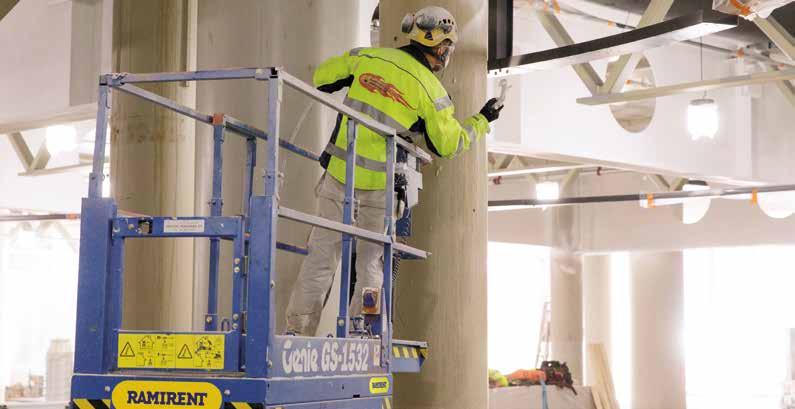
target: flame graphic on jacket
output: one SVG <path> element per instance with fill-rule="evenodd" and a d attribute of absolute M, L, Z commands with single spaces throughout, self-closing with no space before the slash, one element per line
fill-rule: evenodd
<path fill-rule="evenodd" d="M 415 108 L 410 105 L 404 97 L 402 92 L 394 85 L 386 82 L 383 77 L 370 73 L 365 73 L 359 76 L 359 82 L 364 88 L 373 93 L 377 92 L 381 95 L 394 101 L 410 109 L 414 110 Z"/>

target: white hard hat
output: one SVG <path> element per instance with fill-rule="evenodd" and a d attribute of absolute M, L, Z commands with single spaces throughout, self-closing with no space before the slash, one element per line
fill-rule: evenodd
<path fill-rule="evenodd" d="M 406 34 L 409 39 L 429 47 L 433 47 L 445 40 L 449 40 L 454 44 L 458 41 L 457 30 L 457 25 L 452 14 L 444 8 L 436 6 L 429 6 L 416 11 L 418 12 L 406 14 L 401 23 L 401 31 Z"/>

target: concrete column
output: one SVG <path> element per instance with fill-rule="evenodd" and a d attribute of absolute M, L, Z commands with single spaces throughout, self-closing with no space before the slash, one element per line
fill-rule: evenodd
<path fill-rule="evenodd" d="M 582 291 L 583 330 L 584 344 L 602 343 L 609 357 L 611 349 L 611 294 L 610 288 L 611 278 L 611 270 L 610 255 L 593 255 L 583 257 Z M 584 360 L 583 381 L 586 385 L 590 384 L 587 355 Z"/>
<path fill-rule="evenodd" d="M 291 74 L 310 83 L 315 69 L 322 61 L 357 46 L 367 45 L 370 8 L 365 14 L 358 11 L 371 3 L 352 0 L 336 1 L 269 1 L 241 0 L 232 2 L 220 0 L 204 0 L 199 3 L 198 54 L 198 69 L 251 66 L 282 66 Z M 263 129 L 267 127 L 267 83 L 250 80 L 206 82 L 198 85 L 198 109 L 204 112 L 224 112 Z M 316 104 L 311 107 L 298 133 L 294 131 L 310 100 L 285 85 L 281 121 L 282 138 L 289 139 L 294 136 L 293 143 L 320 153 L 330 136 L 337 113 Z M 314 190 L 322 171 L 318 164 L 281 150 L 280 168 L 284 175 L 280 193 L 281 205 L 314 214 L 317 206 Z M 245 164 L 245 145 L 243 139 L 230 134 L 226 140 L 224 150 L 224 214 L 239 214 L 242 204 L 243 171 Z M 277 331 L 283 332 L 285 308 L 303 257 L 280 251 L 277 256 Z M 231 247 L 222 248 L 219 312 L 227 317 L 231 307 L 231 270 L 222 266 L 231 266 Z M 306 225 L 283 220 L 279 223 L 278 240 L 305 247 L 310 230 Z M 210 161 L 211 128 L 198 128 L 199 156 L 201 162 Z M 206 269 L 203 264 L 197 276 L 197 289 L 206 288 Z M 255 172 L 254 193 L 262 194 L 262 171 Z M 201 174 L 200 181 L 207 202 L 210 174 Z M 260 143 L 258 166 L 262 167 L 265 155 L 264 144 Z M 195 309 L 206 309 L 206 300 L 197 300 Z M 337 306 L 337 298 L 329 298 L 329 305 Z"/>
<path fill-rule="evenodd" d="M 552 249 L 550 262 L 551 282 L 550 290 L 551 296 L 551 325 L 550 329 L 551 359 L 567 363 L 574 379 L 577 384 L 582 384 L 582 341 L 583 337 L 582 278 L 582 261 L 580 255 L 566 250 Z"/>
<path fill-rule="evenodd" d="M 134 97 L 114 92 L 111 122 L 111 178 L 113 194 L 120 209 L 148 215 L 190 216 L 194 214 L 194 141 L 195 125 L 193 120 L 176 114 Z M 125 257 L 124 298 L 124 326 L 128 329 L 161 329 L 188 330 L 192 326 L 193 240 L 146 239 L 128 241 Z M 148 0 L 115 0 L 114 8 L 113 70 L 117 72 L 156 72 L 185 70 L 190 53 L 190 43 L 186 35 L 191 24 L 188 2 Z M 195 85 L 175 83 L 145 85 L 146 89 L 191 107 L 195 102 Z"/>
<path fill-rule="evenodd" d="M 403 339 L 426 340 L 430 343 L 429 357 L 419 375 L 398 375 L 395 382 L 396 407 L 404 409 L 417 408 L 465 408 L 480 409 L 488 406 L 487 384 L 486 265 L 487 230 L 486 142 L 473 143 L 471 150 L 452 160 L 437 159 L 433 165 L 424 168 L 424 187 L 413 221 L 414 234 L 409 243 L 434 253 L 427 261 L 403 263 L 396 289 L 396 307 L 394 321 L 396 336 Z M 381 44 L 387 48 L 407 44 L 399 28 L 401 19 L 407 13 L 429 5 L 445 6 L 455 17 L 459 27 L 459 42 L 450 65 L 442 76 L 442 81 L 455 102 L 457 117 L 463 119 L 480 109 L 486 98 L 487 15 L 488 2 L 484 0 L 409 0 L 403 1 L 390 0 L 380 2 Z"/>
<path fill-rule="evenodd" d="M 551 325 L 550 329 L 551 359 L 567 363 L 576 383 L 581 384 L 583 379 L 582 364 L 583 314 L 582 305 L 582 260 L 578 250 L 580 242 L 579 229 L 579 208 L 574 205 L 546 209 L 544 217 L 546 226 L 547 243 L 553 243 L 554 247 L 551 252 L 550 274 Z M 577 173 L 575 172 L 559 182 L 561 197 L 577 196 L 579 191 Z"/>
<path fill-rule="evenodd" d="M 630 258 L 631 275 L 632 335 L 632 408 L 637 409 L 684 409 L 686 404 L 685 393 L 685 373 L 683 335 L 684 321 L 684 300 L 683 257 L 681 252 L 661 252 L 657 253 L 633 253 Z"/>

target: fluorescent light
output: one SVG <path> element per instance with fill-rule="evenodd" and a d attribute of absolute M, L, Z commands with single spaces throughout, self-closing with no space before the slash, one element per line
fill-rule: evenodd
<path fill-rule="evenodd" d="M 710 208 L 711 200 L 710 198 L 690 198 L 683 202 L 682 209 L 682 222 L 685 224 L 694 224 L 701 220 L 706 214 Z M 688 192 L 709 190 L 707 183 L 703 181 L 692 180 L 683 186 L 682 190 Z"/>
<path fill-rule="evenodd" d="M 74 151 L 77 146 L 77 133 L 75 127 L 70 125 L 55 125 L 46 128 L 45 139 L 45 145 L 48 151 L 52 154 L 57 154 L 61 152 Z"/>
<path fill-rule="evenodd" d="M 500 212 L 520 210 L 530 209 L 534 207 L 533 206 L 527 205 L 517 205 L 513 206 L 489 206 L 488 208 L 488 212 Z"/>
<path fill-rule="evenodd" d="M 697 99 L 690 102 L 687 113 L 688 129 L 693 140 L 697 140 L 703 138 L 714 139 L 719 127 L 719 112 L 718 107 L 713 99 Z"/>
<path fill-rule="evenodd" d="M 556 182 L 543 182 L 535 184 L 536 196 L 536 200 L 555 200 L 559 199 L 559 184 Z"/>
<path fill-rule="evenodd" d="M 760 209 L 768 216 L 772 218 L 782 219 L 791 216 L 795 211 L 795 192 L 770 192 L 766 193 L 759 193 L 757 196 Z"/>

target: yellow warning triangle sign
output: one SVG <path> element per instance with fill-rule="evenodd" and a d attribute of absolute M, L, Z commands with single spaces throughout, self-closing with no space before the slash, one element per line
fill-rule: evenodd
<path fill-rule="evenodd" d="M 129 342 L 127 342 L 123 348 L 119 356 L 122 357 L 128 358 L 135 357 L 135 354 Z"/>
<path fill-rule="evenodd" d="M 183 345 L 178 355 L 178 358 L 183 359 L 191 359 L 192 355 L 187 345 L 188 344 L 183 344 Z"/>

